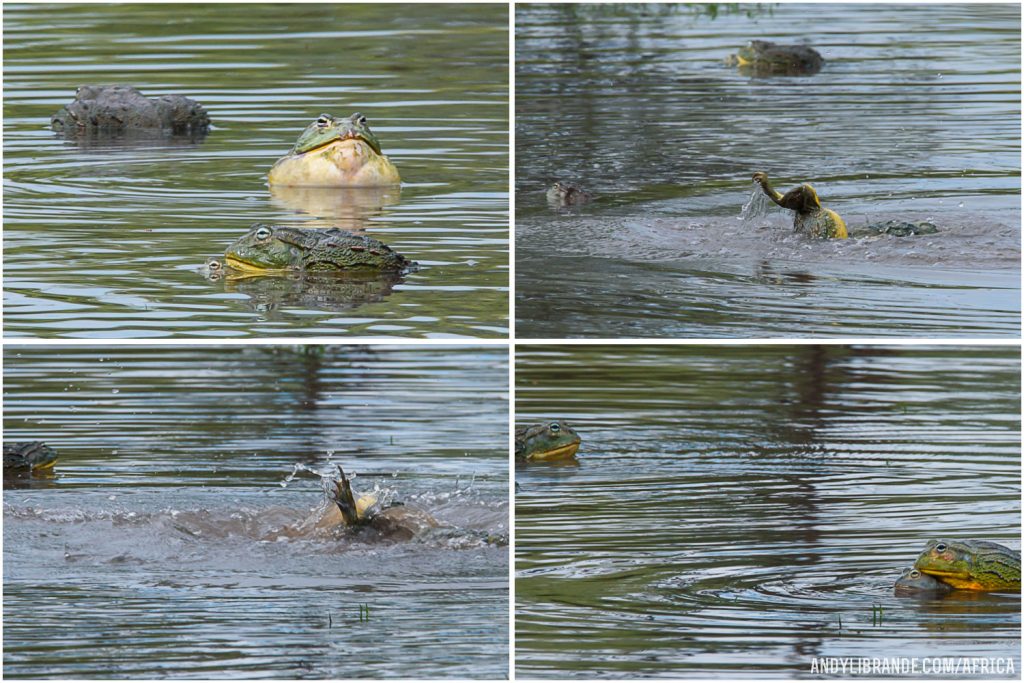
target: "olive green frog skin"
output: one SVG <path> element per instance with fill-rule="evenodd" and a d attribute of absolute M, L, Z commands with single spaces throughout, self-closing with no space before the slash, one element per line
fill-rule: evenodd
<path fill-rule="evenodd" d="M 593 199 L 593 194 L 572 183 L 557 181 L 546 191 L 546 197 L 549 204 L 555 207 L 562 207 L 578 205 L 589 202 Z"/>
<path fill-rule="evenodd" d="M 996 543 L 975 540 L 957 541 L 940 539 L 930 541 L 914 564 L 915 569 L 957 589 L 979 591 L 1019 591 L 1021 587 L 1021 558 L 1019 552 Z"/>
<path fill-rule="evenodd" d="M 517 429 L 515 440 L 515 453 L 516 461 L 521 463 L 534 462 L 548 462 L 573 459 L 581 443 L 581 439 L 574 429 L 563 421 L 555 421 L 548 423 L 530 425 Z"/>
<path fill-rule="evenodd" d="M 227 248 L 222 264 L 214 258 L 206 263 L 209 270 L 214 265 L 244 272 L 278 272 L 285 271 L 318 272 L 401 272 L 416 266 L 380 241 L 364 236 L 356 236 L 346 231 L 333 229 L 313 230 L 255 223 L 250 231 Z"/>
<path fill-rule="evenodd" d="M 815 49 L 802 45 L 784 45 L 762 40 L 752 40 L 735 54 L 729 56 L 726 60 L 727 65 L 739 67 L 742 72 L 757 76 L 785 75 L 794 76 L 816 74 L 822 67 L 824 61 L 821 55 Z"/>
<path fill-rule="evenodd" d="M 894 585 L 894 591 L 896 595 L 920 597 L 939 597 L 954 591 L 953 587 L 942 582 L 937 579 L 914 568 L 906 568 Z"/>
<path fill-rule="evenodd" d="M 3 443 L 3 469 L 14 471 L 18 470 L 35 472 L 42 471 L 47 471 L 53 468 L 58 459 L 57 453 L 50 447 L 39 441 Z"/>
<path fill-rule="evenodd" d="M 337 118 L 328 114 L 322 114 L 305 129 L 290 152 L 276 162 L 269 172 L 268 180 L 271 185 L 300 186 L 370 187 L 398 185 L 401 180 L 398 171 L 382 152 L 380 142 L 370 129 L 365 116 L 357 112 L 348 118 Z"/>
<path fill-rule="evenodd" d="M 815 238 L 831 238 L 844 239 L 848 237 L 846 225 L 842 218 L 832 210 L 822 207 L 816 191 L 810 184 L 803 184 L 782 195 L 771 187 L 767 174 L 763 172 L 756 172 L 752 179 L 760 185 L 764 193 L 777 205 L 795 211 L 794 231 Z"/>

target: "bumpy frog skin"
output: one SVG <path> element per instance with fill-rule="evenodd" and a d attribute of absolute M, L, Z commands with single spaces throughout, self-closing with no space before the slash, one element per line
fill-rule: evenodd
<path fill-rule="evenodd" d="M 42 442 L 16 442 L 3 444 L 3 470 L 10 470 L 41 471 L 52 469 L 58 459 L 57 454 L 53 449 Z"/>
<path fill-rule="evenodd" d="M 752 40 L 735 54 L 729 56 L 726 61 L 727 65 L 738 66 L 740 70 L 756 76 L 785 75 L 795 76 L 800 75 L 811 75 L 821 70 L 824 61 L 820 54 L 812 48 L 802 45 L 784 45 L 762 40 Z"/>
<path fill-rule="evenodd" d="M 795 211 L 794 224 L 794 231 L 815 238 L 833 238 L 844 239 L 849 237 L 845 223 L 834 211 L 821 206 L 817 193 L 811 185 L 803 184 L 782 195 L 771 187 L 766 173 L 758 172 L 753 175 L 753 180 L 761 186 L 763 192 L 777 205 Z"/>
<path fill-rule="evenodd" d="M 198 137 L 206 133 L 210 124 L 209 116 L 203 107 L 197 102 L 181 95 L 169 95 L 147 98 L 135 87 L 122 85 L 83 85 L 77 89 L 74 101 L 63 107 L 51 117 L 51 127 L 56 131 L 65 135 L 96 134 L 110 134 L 128 131 L 151 130 L 164 130 L 176 135 L 192 134 Z"/>
<path fill-rule="evenodd" d="M 298 186 L 373 187 L 396 185 L 401 181 L 397 168 L 382 154 L 380 142 L 370 129 L 365 116 L 357 113 L 347 118 L 336 118 L 328 114 L 322 114 L 305 129 L 290 152 L 275 163 L 268 175 L 268 182 L 273 185 Z"/>
<path fill-rule="evenodd" d="M 929 542 L 914 564 L 914 568 L 957 589 L 980 591 L 995 591 L 1020 590 L 1020 552 L 992 542 L 971 540 L 966 541 L 934 540 Z"/>
<path fill-rule="evenodd" d="M 516 460 L 520 462 L 543 462 L 572 459 L 580 446 L 581 440 L 573 428 L 563 421 L 555 421 L 548 423 L 531 425 L 518 429 L 516 433 Z"/>
<path fill-rule="evenodd" d="M 936 597 L 948 594 L 954 590 L 952 586 L 946 584 L 931 576 L 913 568 L 907 568 L 896 581 L 894 585 L 894 592 L 898 595 L 922 597 Z"/>
<path fill-rule="evenodd" d="M 410 268 L 414 265 L 382 242 L 365 236 L 356 236 L 344 230 L 311 230 L 255 223 L 248 233 L 234 242 L 226 250 L 223 265 L 233 270 L 247 272 L 282 271 L 325 272 L 360 271 L 376 271 L 399 272 Z M 213 263 L 208 261 L 207 267 L 212 269 Z"/>

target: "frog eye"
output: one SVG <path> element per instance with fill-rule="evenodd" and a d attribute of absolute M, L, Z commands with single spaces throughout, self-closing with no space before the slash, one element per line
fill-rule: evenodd
<path fill-rule="evenodd" d="M 272 232 L 268 227 L 262 226 L 256 231 L 255 236 L 258 240 L 266 240 L 271 236 Z"/>
<path fill-rule="evenodd" d="M 909 577 L 913 579 L 915 579 L 920 578 L 921 574 L 918 570 L 914 569 L 909 573 Z"/>
<path fill-rule="evenodd" d="M 550 432 L 551 431 L 556 433 L 559 432 L 561 428 L 559 424 L 556 422 L 554 422 L 549 425 Z"/>
<path fill-rule="evenodd" d="M 939 552 L 943 552 L 947 549 L 947 545 L 943 543 L 940 543 L 936 545 L 935 550 Z"/>
<path fill-rule="evenodd" d="M 331 117 L 326 114 L 321 114 L 318 118 L 316 122 L 317 126 L 322 128 L 328 126 L 331 122 Z"/>
<path fill-rule="evenodd" d="M 363 126 L 367 126 L 367 118 L 360 113 L 356 113 L 353 117 L 358 125 Z"/>

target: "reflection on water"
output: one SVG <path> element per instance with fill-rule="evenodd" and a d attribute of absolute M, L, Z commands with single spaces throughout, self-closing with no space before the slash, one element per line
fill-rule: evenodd
<path fill-rule="evenodd" d="M 508 295 L 507 7 L 499 5 L 446 6 L 312 5 L 189 6 L 187 23 L 173 5 L 18 5 L 5 10 L 4 206 L 5 332 L 9 335 L 120 337 L 333 334 L 493 337 L 507 335 Z M 426 266 L 383 299 L 360 303 L 356 316 L 339 316 L 302 296 L 266 315 L 263 306 L 209 284 L 196 271 L 208 255 L 219 252 L 255 222 L 361 230 Z M 266 187 L 267 172 L 320 112 L 346 115 L 363 111 L 405 181 L 402 191 L 322 193 Z M 131 83 L 147 95 L 185 94 L 201 102 L 209 111 L 214 127 L 204 141 L 174 137 L 65 140 L 49 130 L 49 118 L 84 83 Z"/>
<path fill-rule="evenodd" d="M 248 306 L 264 315 L 269 320 L 278 318 L 277 312 L 298 306 L 325 311 L 350 311 L 368 303 L 377 302 L 392 294 L 396 284 L 404 282 L 400 273 L 381 273 L 372 277 L 339 273 L 327 273 L 311 272 L 307 273 L 235 274 L 229 270 L 220 269 L 206 274 L 211 282 L 223 281 L 225 292 L 244 294 Z"/>
<path fill-rule="evenodd" d="M 517 352 L 517 425 L 562 417 L 584 438 L 575 469 L 534 467 L 516 470 L 516 651 L 518 676 L 560 677 L 806 675 L 812 657 L 919 656 L 1011 657 L 1020 671 L 1020 594 L 955 594 L 948 599 L 927 601 L 893 596 L 893 583 L 933 537 L 978 538 L 1020 548 L 1020 365 L 1018 348 L 704 347 L 537 347 Z M 882 606 L 882 622 L 873 621 L 874 606 Z"/>
<path fill-rule="evenodd" d="M 488 540 L 508 537 L 507 352 L 490 348 L 259 348 L 46 349 L 28 346 L 5 350 L 4 437 L 9 440 L 46 439 L 60 454 L 54 477 L 27 489 L 4 490 L 4 677 L 403 677 L 505 678 L 508 672 L 508 549 Z M 289 534 L 324 499 L 319 479 L 309 473 L 290 477 L 299 465 L 330 471 L 332 461 L 356 476 L 354 488 L 427 511 L 443 526 L 409 542 L 380 542 L 371 535 Z M 369 606 L 370 621 L 359 621 L 360 605 Z"/>
<path fill-rule="evenodd" d="M 1020 322 L 1020 8 L 1014 5 L 919 5 L 897 8 L 831 4 L 730 7 L 711 13 L 701 6 L 585 5 L 528 4 L 516 7 L 517 207 L 517 334 L 522 337 L 601 336 L 772 336 L 776 334 L 1017 335 Z M 782 192 L 802 182 L 812 182 L 825 205 L 841 214 L 852 231 L 870 221 L 933 220 L 940 233 L 920 238 L 859 238 L 833 244 L 792 237 L 792 215 L 779 209 L 751 226 L 737 220 L 755 171 L 767 171 Z M 753 78 L 723 64 L 724 58 L 752 38 L 813 45 L 827 60 L 814 76 Z M 734 286 L 764 259 L 780 270 L 800 269 L 828 280 L 831 286 L 801 291 L 749 282 Z M 554 180 L 575 181 L 595 193 L 595 201 L 571 211 L 554 212 L 545 205 L 544 192 Z M 928 269 L 905 278 L 906 264 Z M 837 307 L 837 291 L 854 297 Z"/>
<path fill-rule="evenodd" d="M 275 205 L 300 213 L 309 214 L 310 220 L 303 227 L 340 228 L 358 233 L 363 231 L 373 217 L 383 215 L 382 209 L 400 202 L 401 191 L 399 187 L 351 188 L 336 188 L 272 185 L 267 185 Z"/>

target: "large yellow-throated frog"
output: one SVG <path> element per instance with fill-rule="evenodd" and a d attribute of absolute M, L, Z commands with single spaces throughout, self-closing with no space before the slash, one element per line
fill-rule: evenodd
<path fill-rule="evenodd" d="M 380 142 L 369 127 L 366 117 L 359 112 L 347 118 L 337 118 L 328 114 L 322 114 L 304 130 L 290 152 L 276 162 L 269 172 L 268 180 L 271 185 L 300 186 L 376 187 L 400 184 L 401 180 L 397 169 L 382 152 Z"/>

